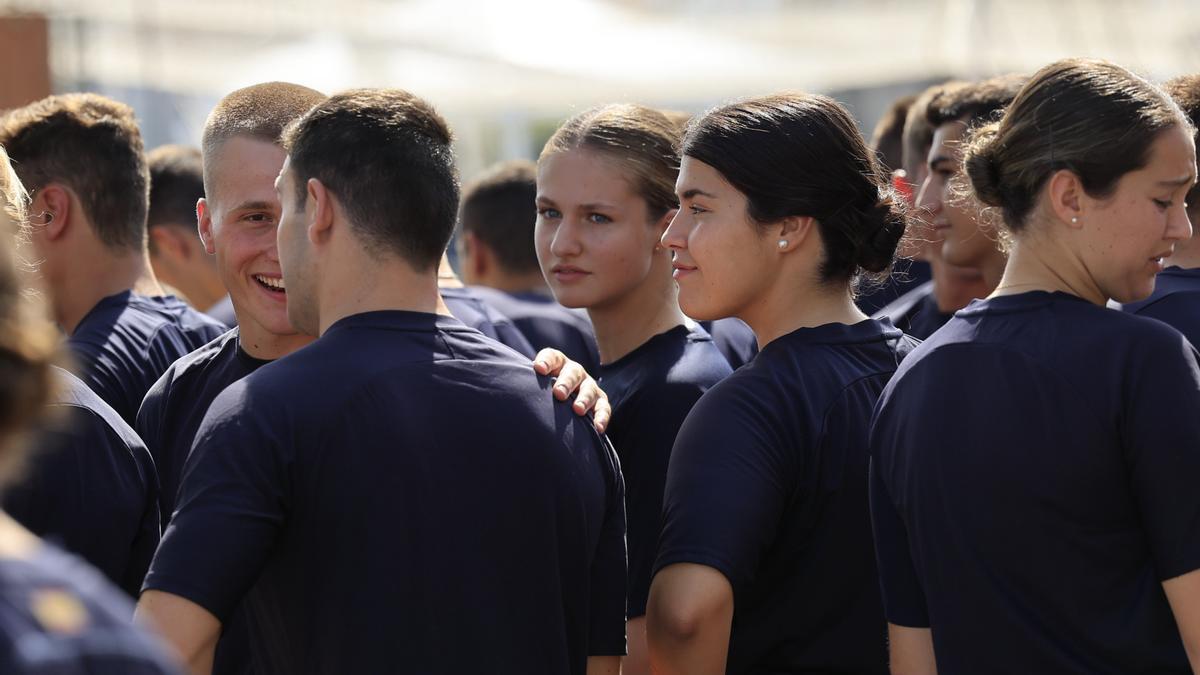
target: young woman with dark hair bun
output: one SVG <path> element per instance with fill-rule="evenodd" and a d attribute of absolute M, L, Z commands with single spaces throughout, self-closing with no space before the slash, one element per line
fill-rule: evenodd
<path fill-rule="evenodd" d="M 650 659 L 656 673 L 887 672 L 885 627 L 872 548 L 867 495 L 867 424 L 878 394 L 914 342 L 887 322 L 868 319 L 853 303 L 856 283 L 889 270 L 906 224 L 888 183 L 848 111 L 830 98 L 804 94 L 782 94 L 740 101 L 713 110 L 692 122 L 683 140 L 681 169 L 676 188 L 681 208 L 661 241 L 672 251 L 681 307 L 690 316 L 704 320 L 736 316 L 751 326 L 762 348 L 756 358 L 707 392 L 690 412 L 676 440 L 667 480 L 663 527 L 648 611 Z"/>
<path fill-rule="evenodd" d="M 1197 179 L 1192 126 L 1163 90 L 1113 63 L 1071 59 L 1044 67 L 1024 85 L 1001 119 L 969 137 L 962 162 L 975 198 L 1001 216 L 1011 241 L 1008 262 L 995 293 L 966 307 L 906 359 L 880 400 L 871 434 L 873 512 L 894 670 L 907 673 L 1186 673 L 1200 668 L 1200 370 L 1196 352 L 1178 330 L 1105 308 L 1107 301 L 1131 302 L 1148 296 L 1174 246 L 1191 235 L 1184 198 Z"/>

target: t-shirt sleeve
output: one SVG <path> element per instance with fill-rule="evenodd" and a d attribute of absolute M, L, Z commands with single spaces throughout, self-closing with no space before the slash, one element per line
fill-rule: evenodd
<path fill-rule="evenodd" d="M 1126 390 L 1125 402 L 1126 411 L 1122 431 L 1127 463 L 1131 473 L 1131 482 L 1159 580 L 1167 580 L 1200 568 L 1200 464 L 1200 370 L 1195 349 L 1177 330 L 1156 326 L 1164 336 L 1161 340 L 1144 341 L 1136 347 L 1138 356 L 1130 371 L 1131 385 Z"/>
<path fill-rule="evenodd" d="M 223 391 L 211 405 L 198 432 L 184 470 L 180 488 L 178 506 L 151 565 L 143 590 L 156 590 L 174 594 L 200 604 L 224 623 L 257 577 L 283 523 L 291 497 L 290 475 L 292 439 L 281 439 L 271 432 L 271 428 L 290 428 L 271 419 L 277 412 L 266 406 L 255 406 L 248 395 L 248 382 L 244 380 Z"/>
<path fill-rule="evenodd" d="M 165 403 L 168 397 L 168 379 L 171 375 L 170 368 L 165 374 L 150 388 L 143 400 L 135 419 L 134 428 L 147 447 L 156 463 L 159 463 L 159 454 L 162 443 L 162 419 L 165 412 Z"/>
<path fill-rule="evenodd" d="M 779 424 L 768 417 L 772 408 L 769 402 L 757 400 L 743 387 L 734 389 L 736 375 L 712 388 L 692 409 L 678 434 L 670 461 L 664 498 L 663 528 L 654 572 L 676 563 L 692 563 L 712 567 L 728 578 L 736 595 L 754 580 L 760 559 L 774 540 L 780 518 L 794 489 L 795 460 L 778 432 Z"/>
<path fill-rule="evenodd" d="M 879 466 L 872 460 L 870 470 L 870 509 L 885 615 L 889 622 L 896 625 L 912 627 L 926 627 L 930 626 L 924 592 L 912 560 L 906 528 L 886 486 Z"/>
<path fill-rule="evenodd" d="M 625 655 L 627 650 L 625 626 L 627 584 L 625 498 L 623 478 L 616 454 L 606 437 L 599 437 L 598 444 L 602 462 L 609 481 L 606 510 L 591 570 L 590 615 L 588 651 L 590 656 Z"/>

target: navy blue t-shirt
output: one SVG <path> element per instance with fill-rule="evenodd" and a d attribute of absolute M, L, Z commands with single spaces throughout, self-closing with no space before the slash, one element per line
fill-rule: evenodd
<path fill-rule="evenodd" d="M 897 262 L 896 268 L 883 284 L 867 290 L 856 299 L 856 303 L 862 312 L 871 315 L 877 315 L 881 309 L 906 295 L 916 288 L 930 281 L 932 277 L 931 268 L 928 262 L 917 260 L 902 260 Z"/>
<path fill-rule="evenodd" d="M 1169 267 L 1157 276 L 1154 292 L 1146 300 L 1122 305 L 1121 310 L 1137 315 L 1154 318 L 1169 324 L 1184 334 L 1194 346 L 1200 346 L 1200 268 L 1190 269 L 1175 267 Z"/>
<path fill-rule="evenodd" d="M 103 578 L 82 562 L 49 546 L 41 546 L 27 558 L 0 557 L 0 673 L 7 675 L 165 675 L 180 673 L 163 646 L 132 623 L 133 608 L 129 599 L 107 584 Z"/>
<path fill-rule="evenodd" d="M 536 353 L 529 341 L 508 317 L 487 303 L 474 289 L 466 287 L 441 287 L 439 291 L 447 307 L 453 316 L 468 326 L 532 359 Z"/>
<path fill-rule="evenodd" d="M 469 289 L 488 305 L 510 319 L 536 351 L 546 348 L 555 348 L 566 354 L 568 358 L 582 365 L 590 373 L 597 372 L 600 362 L 597 346 L 592 326 L 585 312 L 564 307 L 547 295 L 534 292 L 510 293 L 483 286 L 473 286 Z"/>
<path fill-rule="evenodd" d="M 130 425 L 134 424 L 138 409 L 148 389 L 175 360 L 211 341 L 227 330 L 222 324 L 192 309 L 174 296 L 149 297 L 125 291 L 101 300 L 80 322 L 67 341 L 78 362 L 80 378 Z"/>
<path fill-rule="evenodd" d="M 1188 660 L 1160 582 L 1200 568 L 1200 369 L 1194 348 L 1171 327 L 1106 309 L 1064 293 L 1033 292 L 973 302 L 909 356 L 882 396 L 872 428 L 872 506 L 887 615 L 892 624 L 931 628 L 939 673 L 1188 673 Z"/>
<path fill-rule="evenodd" d="M 699 323 L 712 338 L 714 343 L 732 368 L 736 370 L 753 359 L 758 350 L 757 339 L 752 330 L 740 319 L 730 317 L 713 321 L 704 321 Z"/>
<path fill-rule="evenodd" d="M 269 362 L 251 357 L 240 347 L 239 330 L 235 328 L 206 345 L 178 360 L 169 367 L 147 393 L 138 414 L 135 428 L 149 449 L 158 471 L 160 488 L 159 499 L 163 528 L 167 526 L 175 507 L 181 474 L 201 422 L 211 403 L 222 390 Z"/>
<path fill-rule="evenodd" d="M 599 383 L 608 395 L 614 411 L 607 434 L 619 456 L 625 483 L 629 582 L 627 615 L 630 619 L 645 615 L 650 583 L 662 522 L 663 493 L 671 451 L 680 427 L 697 400 L 714 385 L 732 372 L 710 337 L 698 326 L 691 329 L 682 325 L 655 336 L 622 358 L 600 368 Z"/>
<path fill-rule="evenodd" d="M 50 419 L 32 435 L 31 451 L 14 481 L 3 490 L 3 509 L 27 529 L 81 556 L 129 594 L 136 597 L 159 540 L 158 488 L 154 464 L 143 442 L 123 420 L 79 379 L 62 369 L 55 369 L 58 388 Z"/>
<path fill-rule="evenodd" d="M 667 479 L 663 528 L 655 570 L 683 562 L 704 565 L 720 571 L 730 582 L 735 597 L 727 667 L 727 673 L 826 672 L 887 673 L 886 629 L 879 591 L 868 510 L 867 424 L 877 397 L 903 357 L 916 343 L 885 321 L 866 320 L 852 325 L 832 324 L 800 329 L 768 343 L 752 361 L 715 386 L 693 407 L 677 437 Z"/>
<path fill-rule="evenodd" d="M 229 387 L 211 404 L 185 468 L 177 509 L 153 561 L 145 587 L 189 598 L 224 621 L 243 597 L 250 619 L 255 663 L 263 673 L 439 672 L 486 673 L 585 673 L 587 656 L 624 653 L 625 566 L 623 488 L 616 454 L 588 421 L 551 397 L 549 378 L 537 376 L 525 359 L 448 316 L 391 311 L 363 313 L 337 321 L 317 342 L 261 368 Z"/>
<path fill-rule="evenodd" d="M 933 291 L 933 282 L 929 281 L 911 290 L 893 302 L 879 310 L 872 318 L 881 319 L 889 319 L 895 326 L 911 336 L 923 340 L 927 338 L 944 325 L 954 315 L 950 313 L 942 313 L 938 307 Z"/>

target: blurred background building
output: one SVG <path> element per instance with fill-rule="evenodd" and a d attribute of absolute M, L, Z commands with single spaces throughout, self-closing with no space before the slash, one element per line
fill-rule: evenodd
<path fill-rule="evenodd" d="M 1033 70 L 1056 58 L 1075 54 L 1109 58 L 1157 79 L 1200 70 L 1200 0 L 1177 0 L 668 0 L 0 0 L 0 107 L 19 105 L 53 92 L 96 90 L 134 105 L 150 147 L 169 142 L 198 144 L 201 124 L 217 98 L 235 88 L 266 80 L 288 80 L 330 92 L 356 86 L 403 87 L 434 102 L 455 126 L 464 177 L 498 158 L 535 157 L 543 141 L 564 117 L 600 102 L 633 101 L 694 112 L 731 98 L 789 88 L 829 93 L 849 106 L 868 133 L 890 100 L 941 79 Z"/>

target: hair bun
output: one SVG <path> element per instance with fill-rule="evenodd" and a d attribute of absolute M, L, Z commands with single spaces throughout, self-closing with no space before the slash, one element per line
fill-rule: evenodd
<path fill-rule="evenodd" d="M 890 188 L 881 193 L 879 200 L 864 213 L 864 236 L 856 252 L 856 265 L 867 272 L 878 273 L 885 271 L 892 265 L 898 245 L 906 230 L 906 219 L 900 202 Z"/>
<path fill-rule="evenodd" d="M 970 182 L 971 189 L 977 201 L 987 206 L 1002 207 L 1004 199 L 1003 194 L 1001 168 L 996 156 L 998 148 L 995 141 L 999 131 L 999 122 L 992 122 L 974 131 L 967 141 L 964 154 L 963 165 Z"/>

